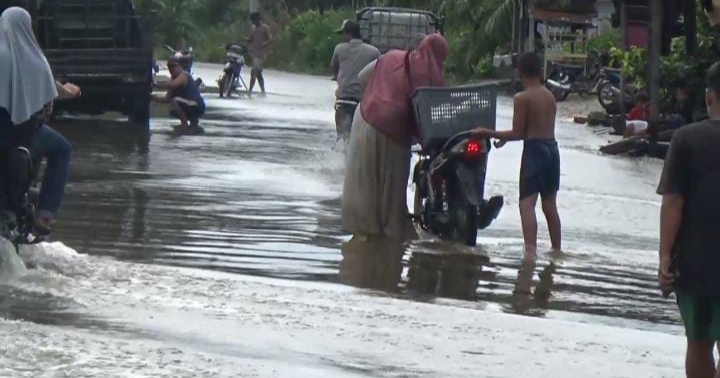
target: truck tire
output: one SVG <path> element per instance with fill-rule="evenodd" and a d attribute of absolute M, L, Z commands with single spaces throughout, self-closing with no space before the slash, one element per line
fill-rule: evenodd
<path fill-rule="evenodd" d="M 138 126 L 145 131 L 149 131 L 150 113 L 150 98 L 149 94 L 144 94 L 142 95 L 138 95 L 133 98 L 129 100 L 130 102 L 128 118 L 129 122 Z"/>

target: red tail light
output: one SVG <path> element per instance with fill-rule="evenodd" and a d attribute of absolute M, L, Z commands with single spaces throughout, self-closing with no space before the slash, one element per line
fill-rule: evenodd
<path fill-rule="evenodd" d="M 484 143 L 480 141 L 471 139 L 467 143 L 464 154 L 464 160 L 469 163 L 479 162 L 484 156 L 486 152 Z"/>

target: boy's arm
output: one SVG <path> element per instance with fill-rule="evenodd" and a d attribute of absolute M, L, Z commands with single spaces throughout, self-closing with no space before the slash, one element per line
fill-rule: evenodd
<path fill-rule="evenodd" d="M 269 27 L 269 26 L 266 25 L 264 28 L 265 30 L 265 40 L 262 45 L 265 47 L 269 46 L 272 42 L 273 39 L 271 31 Z"/>
<path fill-rule="evenodd" d="M 684 134 L 679 130 L 674 137 L 667 155 L 658 191 L 663 197 L 661 211 L 659 263 L 659 285 L 664 295 L 668 295 L 672 290 L 673 283 L 675 278 L 670 268 L 676 241 L 682 222 L 686 191 L 689 179 L 688 174 L 689 167 L 688 154 L 684 141 Z"/>
<path fill-rule="evenodd" d="M 335 48 L 331 61 L 331 69 L 333 74 L 336 79 L 338 77 L 340 65 L 339 64 L 339 59 L 338 55 L 339 45 Z"/>
<path fill-rule="evenodd" d="M 528 116 L 527 111 L 527 107 L 525 104 L 527 100 L 521 95 L 516 95 L 514 98 L 514 104 L 513 127 L 511 130 L 499 131 L 490 130 L 482 127 L 475 129 L 475 135 L 480 138 L 487 139 L 498 139 L 502 141 L 511 141 L 524 139 L 526 132 L 527 118 Z"/>
<path fill-rule="evenodd" d="M 181 88 L 187 84 L 188 78 L 187 73 L 182 73 L 184 74 L 179 75 L 173 80 L 167 84 L 167 88 L 171 90 L 175 90 Z"/>
<path fill-rule="evenodd" d="M 660 287 L 664 294 L 669 294 L 672 290 L 672 285 L 674 280 L 674 276 L 670 270 L 673 250 L 681 224 L 684 205 L 684 197 L 679 194 L 664 194 L 662 202 L 660 228 L 660 248 L 659 257 L 660 261 L 659 270 L 659 281 Z"/>

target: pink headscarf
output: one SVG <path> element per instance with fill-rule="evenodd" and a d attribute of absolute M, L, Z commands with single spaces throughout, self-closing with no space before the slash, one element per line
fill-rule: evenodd
<path fill-rule="evenodd" d="M 419 45 L 417 49 L 409 53 L 397 50 L 390 51 L 378 60 L 372 77 L 366 89 L 361 106 L 362 115 L 368 123 L 399 144 L 404 145 L 409 145 L 412 137 L 416 132 L 413 110 L 410 101 L 412 94 L 419 88 L 431 86 L 445 86 L 443 63 L 449 54 L 449 46 L 445 38 L 438 34 L 432 34 L 425 37 Z M 406 67 L 408 61 L 410 65 Z"/>

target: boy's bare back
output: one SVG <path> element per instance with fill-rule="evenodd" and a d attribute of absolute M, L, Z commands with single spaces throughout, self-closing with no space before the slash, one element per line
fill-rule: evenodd
<path fill-rule="evenodd" d="M 555 122 L 557 106 L 554 95 L 542 84 L 538 84 L 530 87 L 515 96 L 515 117 L 522 119 L 524 124 L 525 139 L 538 139 L 555 140 Z"/>

